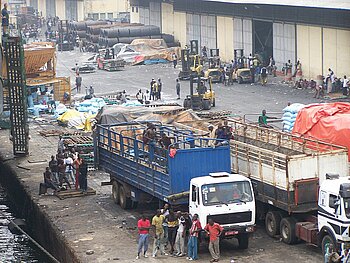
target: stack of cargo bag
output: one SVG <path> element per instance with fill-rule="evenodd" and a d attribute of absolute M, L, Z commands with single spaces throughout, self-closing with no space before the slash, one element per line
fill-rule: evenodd
<path fill-rule="evenodd" d="M 306 105 L 298 103 L 293 103 L 295 104 L 292 104 L 283 109 L 283 118 L 282 116 L 283 124 L 283 131 L 290 132 L 293 130 L 294 125 L 298 112 Z"/>

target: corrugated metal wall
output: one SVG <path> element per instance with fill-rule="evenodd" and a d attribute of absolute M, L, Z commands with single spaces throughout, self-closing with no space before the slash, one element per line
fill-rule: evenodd
<path fill-rule="evenodd" d="M 217 46 L 220 50 L 220 56 L 222 60 L 223 61 L 228 62 L 232 60 L 234 55 L 234 44 L 233 40 L 234 40 L 233 18 L 231 17 L 225 17 L 217 16 Z"/>
<path fill-rule="evenodd" d="M 56 5 L 55 0 L 46 0 L 46 16 L 50 16 L 52 17 L 56 16 Z"/>
<path fill-rule="evenodd" d="M 161 29 L 161 3 L 159 2 L 150 2 L 149 7 L 149 17 L 150 25 L 154 25 L 160 27 Z"/>
<path fill-rule="evenodd" d="M 143 7 L 139 7 L 140 21 L 140 23 L 146 25 L 150 25 L 150 12 L 149 8 Z"/>
<path fill-rule="evenodd" d="M 186 26 L 187 44 L 191 40 L 199 40 L 199 46 L 205 46 L 210 49 L 211 48 L 217 48 L 216 21 L 216 16 L 210 15 L 186 14 L 186 15 Z"/>
<path fill-rule="evenodd" d="M 201 46 L 205 46 L 210 49 L 213 49 L 217 47 L 217 39 L 216 16 L 208 15 L 201 15 L 201 41 Z"/>
<path fill-rule="evenodd" d="M 188 44 L 190 40 L 198 40 L 199 42 L 199 46 L 201 46 L 201 22 L 200 15 L 194 14 L 187 14 L 186 17 L 186 30 L 187 38 L 187 42 Z"/>
<path fill-rule="evenodd" d="M 233 22 L 234 34 L 234 49 L 244 49 L 244 55 L 247 56 L 252 53 L 252 20 L 248 19 L 234 18 Z"/>
<path fill-rule="evenodd" d="M 37 10 L 38 8 L 38 0 L 30 0 L 30 6 Z"/>
<path fill-rule="evenodd" d="M 280 70 L 286 62 L 290 59 L 293 64 L 295 64 L 296 53 L 295 49 L 296 43 L 295 29 L 295 25 L 291 24 L 273 23 L 273 55 L 276 62 L 276 66 L 278 67 L 278 70 Z"/>
<path fill-rule="evenodd" d="M 75 0 L 71 0 L 73 1 L 66 0 L 65 3 L 65 7 L 66 13 L 65 13 L 67 21 L 68 20 L 73 20 L 77 21 L 78 19 L 77 1 Z"/>

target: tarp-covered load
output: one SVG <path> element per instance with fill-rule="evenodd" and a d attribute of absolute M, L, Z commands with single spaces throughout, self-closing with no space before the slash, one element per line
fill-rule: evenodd
<path fill-rule="evenodd" d="M 314 104 L 307 106 L 300 110 L 297 116 L 292 133 L 318 139 L 330 143 L 346 147 L 350 150 L 350 103 L 334 102 L 336 103 Z M 350 151 L 349 153 L 349 162 L 350 160 Z"/>
<path fill-rule="evenodd" d="M 110 106 L 104 106 L 99 112 L 96 117 L 97 123 L 100 124 L 112 124 L 135 121 L 159 121 L 164 124 L 177 123 L 187 123 L 200 122 L 200 119 L 194 111 L 190 110 L 185 110 L 180 106 L 165 106 L 147 107 L 143 106 L 127 107 L 120 105 L 112 105 Z"/>

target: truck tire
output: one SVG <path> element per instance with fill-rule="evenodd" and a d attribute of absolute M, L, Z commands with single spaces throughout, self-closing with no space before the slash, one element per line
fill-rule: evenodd
<path fill-rule="evenodd" d="M 188 98 L 185 99 L 183 104 L 185 109 L 187 109 L 191 108 L 191 103 L 190 99 L 186 99 Z"/>
<path fill-rule="evenodd" d="M 246 233 L 242 233 L 244 234 L 240 234 L 238 237 L 239 248 L 242 249 L 247 249 L 249 244 L 249 235 Z"/>
<path fill-rule="evenodd" d="M 281 220 L 280 227 L 280 234 L 283 242 L 287 244 L 295 244 L 297 241 L 296 230 L 295 232 L 296 220 L 292 217 L 286 217 Z"/>
<path fill-rule="evenodd" d="M 205 110 L 210 110 L 211 108 L 211 101 L 207 99 L 204 99 L 202 102 L 202 109 Z"/>
<path fill-rule="evenodd" d="M 336 248 L 336 243 L 331 235 L 327 234 L 322 238 L 322 240 L 321 247 L 323 255 L 325 255 L 326 250 L 326 246 L 329 246 L 329 244 L 333 244 L 333 247 Z"/>
<path fill-rule="evenodd" d="M 273 237 L 279 234 L 280 232 L 280 226 L 281 218 L 280 214 L 276 211 L 270 211 L 266 214 L 265 219 L 265 227 L 267 234 L 271 237 Z"/>
<path fill-rule="evenodd" d="M 115 204 L 119 204 L 119 184 L 115 181 L 113 181 L 112 188 L 112 198 Z"/>
<path fill-rule="evenodd" d="M 126 194 L 125 188 L 121 185 L 119 188 L 119 203 L 122 209 L 130 209 L 132 205 L 132 201 L 131 198 L 127 197 Z"/>

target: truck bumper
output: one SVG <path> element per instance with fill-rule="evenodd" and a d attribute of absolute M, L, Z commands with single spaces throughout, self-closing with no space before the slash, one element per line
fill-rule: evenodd
<path fill-rule="evenodd" d="M 236 226 L 224 227 L 223 234 L 222 232 L 221 238 L 227 239 L 236 237 L 241 234 L 248 234 L 252 233 L 256 230 L 255 225 L 248 225 L 246 226 Z"/>

